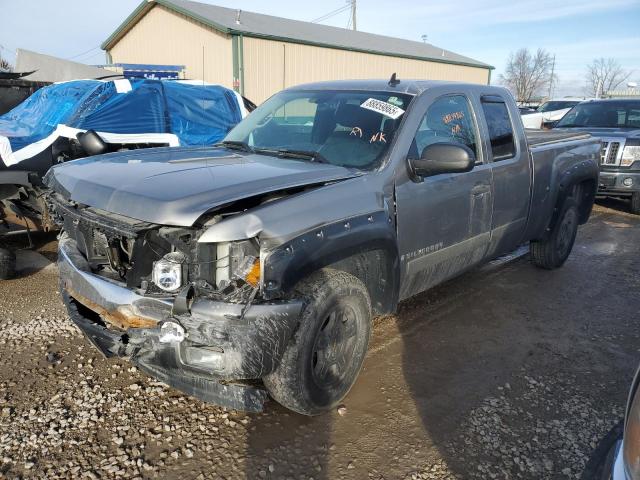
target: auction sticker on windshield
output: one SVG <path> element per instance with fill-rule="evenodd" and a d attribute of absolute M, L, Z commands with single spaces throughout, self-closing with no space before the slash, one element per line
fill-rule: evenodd
<path fill-rule="evenodd" d="M 370 98 L 360 105 L 363 108 L 371 110 L 382 114 L 395 120 L 401 116 L 404 112 L 404 110 L 390 103 L 379 100 L 372 98 Z"/>

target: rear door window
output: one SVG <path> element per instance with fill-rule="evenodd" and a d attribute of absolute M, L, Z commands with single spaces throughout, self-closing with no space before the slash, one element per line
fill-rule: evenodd
<path fill-rule="evenodd" d="M 501 97 L 482 97 L 482 106 L 489 132 L 493 161 L 500 161 L 509 159 L 514 157 L 516 152 L 515 142 L 513 129 L 507 106 Z"/>

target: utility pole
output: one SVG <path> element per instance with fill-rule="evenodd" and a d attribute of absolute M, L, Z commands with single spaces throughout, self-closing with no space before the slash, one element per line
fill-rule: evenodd
<path fill-rule="evenodd" d="M 554 55 L 552 64 L 551 75 L 549 85 L 549 91 L 548 95 L 549 99 L 551 99 L 553 90 L 554 78 L 555 67 L 556 57 L 554 53 Z"/>
<path fill-rule="evenodd" d="M 354 31 L 357 30 L 356 21 L 356 0 L 351 0 L 351 10 L 352 24 L 352 28 Z"/>

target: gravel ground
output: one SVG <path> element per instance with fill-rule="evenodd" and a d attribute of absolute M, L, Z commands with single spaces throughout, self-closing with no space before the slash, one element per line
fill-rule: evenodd
<path fill-rule="evenodd" d="M 377 319 L 372 344 L 362 374 L 340 411 L 314 418 L 299 417 L 270 402 L 263 414 L 252 415 L 226 410 L 194 400 L 143 375 L 123 360 L 103 360 L 70 323 L 59 299 L 56 275 L 48 270 L 24 273 L 17 279 L 0 283 L 0 478 L 199 478 L 358 479 L 577 478 L 596 443 L 621 417 L 632 374 L 640 359 L 638 318 L 640 277 L 640 218 L 601 206 L 580 233 L 574 254 L 560 271 L 546 272 L 533 268 L 525 257 L 499 267 L 479 269 L 402 304 L 397 315 Z M 38 247 L 50 257 L 56 243 L 44 237 Z"/>

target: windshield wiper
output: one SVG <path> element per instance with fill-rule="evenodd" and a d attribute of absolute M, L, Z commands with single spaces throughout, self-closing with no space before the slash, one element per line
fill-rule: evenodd
<path fill-rule="evenodd" d="M 278 155 L 282 157 L 299 158 L 307 158 L 314 162 L 327 164 L 331 164 L 322 154 L 316 151 L 296 150 L 285 149 L 281 149 L 277 151 Z"/>
<path fill-rule="evenodd" d="M 280 157 L 285 158 L 297 158 L 308 159 L 312 162 L 322 163 L 327 164 L 331 164 L 322 154 L 316 151 L 297 150 L 287 149 L 256 149 L 254 153 L 263 153 Z"/>
<path fill-rule="evenodd" d="M 226 147 L 224 148 L 239 150 L 252 153 L 255 150 L 251 147 L 245 142 L 239 141 L 221 141 L 213 146 L 220 147 Z"/>

